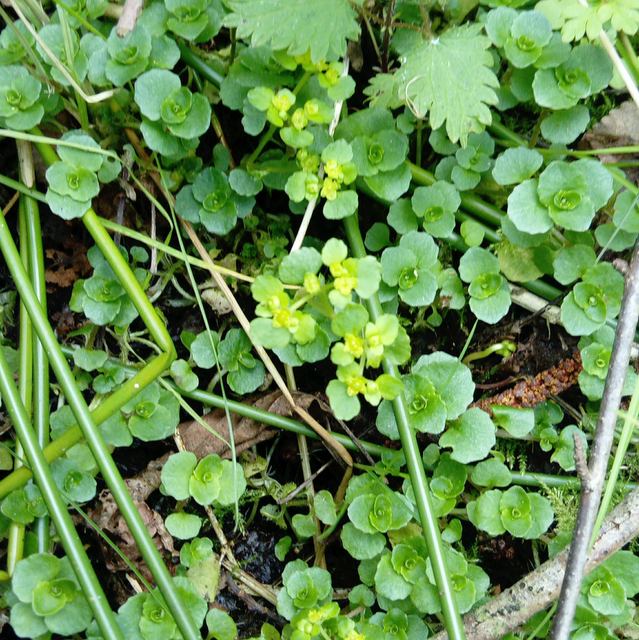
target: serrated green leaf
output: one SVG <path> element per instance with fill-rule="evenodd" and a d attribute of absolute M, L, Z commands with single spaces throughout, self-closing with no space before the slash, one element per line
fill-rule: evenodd
<path fill-rule="evenodd" d="M 347 41 L 356 39 L 360 32 L 356 14 L 348 0 L 315 0 L 311 2 L 304 0 L 230 0 L 227 2 L 232 12 L 223 19 L 226 26 L 237 28 L 237 37 L 242 38 L 250 37 L 252 46 L 268 45 L 275 50 L 284 50 L 291 55 L 302 55 L 310 49 L 311 59 L 315 62 L 338 59 L 345 54 Z"/>
<path fill-rule="evenodd" d="M 497 104 L 498 98 L 495 89 L 500 85 L 492 69 L 493 60 L 489 50 L 490 40 L 481 33 L 482 25 L 476 24 L 452 27 L 440 36 L 412 50 L 397 73 L 398 94 L 404 98 L 411 109 L 421 118 L 429 112 L 431 128 L 436 129 L 445 124 L 447 133 L 451 141 L 465 144 L 470 132 L 480 132 L 492 120 L 489 105 Z"/>

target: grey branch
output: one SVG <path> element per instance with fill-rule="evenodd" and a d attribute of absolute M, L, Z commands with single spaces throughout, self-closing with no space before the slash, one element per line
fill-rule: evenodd
<path fill-rule="evenodd" d="M 466 615 L 463 620 L 468 640 L 497 640 L 506 634 L 518 628 L 536 613 L 548 607 L 559 595 L 568 554 L 566 550 L 544 564 L 473 612 Z M 585 573 L 588 573 L 639 534 L 639 489 L 635 489 L 611 513 L 606 519 L 585 563 Z M 447 636 L 445 631 L 434 636 L 431 640 L 446 640 Z"/>
<path fill-rule="evenodd" d="M 635 247 L 626 279 L 625 288 L 608 373 L 605 384 L 594 441 L 587 472 L 580 478 L 582 482 L 580 504 L 568 558 L 567 566 L 551 635 L 553 640 L 566 640 L 569 636 L 579 594 L 586 560 L 599 507 L 615 431 L 624 382 L 631 354 L 632 345 L 639 315 L 639 243 Z"/>

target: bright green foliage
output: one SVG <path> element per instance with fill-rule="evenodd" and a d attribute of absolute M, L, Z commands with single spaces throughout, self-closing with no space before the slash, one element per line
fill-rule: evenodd
<path fill-rule="evenodd" d="M 479 132 L 492 121 L 488 106 L 497 102 L 495 88 L 499 85 L 492 69 L 492 57 L 489 52 L 490 41 L 480 33 L 481 25 L 472 24 L 451 28 L 436 39 L 424 43 L 411 50 L 396 75 L 393 88 L 396 96 L 405 101 L 418 117 L 424 117 L 428 112 L 431 128 L 436 129 L 445 124 L 448 136 L 454 142 L 460 141 L 465 146 L 469 132 Z"/>
<path fill-rule="evenodd" d="M 374 132 L 370 135 L 357 136 L 352 142 L 353 154 L 353 160 L 357 169 L 358 175 L 367 177 L 395 169 L 405 160 L 408 152 L 408 140 L 406 136 L 394 129 L 386 129 L 378 132 Z"/>
<path fill-rule="evenodd" d="M 203 331 L 194 338 L 189 347 L 193 361 L 199 368 L 209 369 L 215 366 L 218 361 L 217 350 L 220 340 L 219 335 L 214 331 Z"/>
<path fill-rule="evenodd" d="M 475 565 L 469 563 L 462 554 L 450 548 L 445 548 L 447 568 L 450 574 L 455 596 L 460 612 L 464 613 L 471 609 L 475 602 L 483 598 L 487 591 L 489 584 L 489 578 L 482 569 Z M 410 600 L 422 614 L 434 614 L 441 611 L 441 604 L 430 566 L 430 559 L 426 562 L 428 566 L 426 576 L 420 578 L 411 591 Z"/>
<path fill-rule="evenodd" d="M 199 534 L 202 524 L 202 520 L 198 515 L 182 512 L 176 512 L 168 515 L 165 520 L 165 524 L 168 532 L 175 538 L 181 540 L 188 540 L 193 538 Z"/>
<path fill-rule="evenodd" d="M 139 316 L 137 310 L 98 247 L 94 246 L 88 252 L 87 256 L 94 269 L 93 275 L 89 279 L 76 281 L 69 306 L 73 311 L 82 312 L 95 324 L 101 326 L 112 324 L 116 327 L 123 329 Z M 145 287 L 148 271 L 133 264 L 133 270 L 139 282 Z M 123 255 L 128 258 L 126 250 L 121 248 Z"/>
<path fill-rule="evenodd" d="M 563 301 L 561 307 L 561 319 L 564 326 L 569 333 L 576 336 L 589 335 L 603 326 L 606 321 L 614 319 L 619 312 L 623 290 L 623 276 L 609 263 L 598 263 L 585 271 L 581 279 Z"/>
<path fill-rule="evenodd" d="M 514 486 L 504 492 L 494 489 L 481 494 L 477 500 L 469 503 L 467 509 L 470 520 L 478 528 L 494 536 L 500 535 L 507 531 L 513 536 L 528 539 L 537 538 L 547 530 L 554 517 L 550 503 L 545 497 L 532 493 L 526 493 L 520 486 Z"/>
<path fill-rule="evenodd" d="M 406 498 L 401 494 L 394 492 L 379 481 L 365 476 L 354 477 L 349 486 L 346 498 L 349 504 L 348 515 L 351 522 L 358 531 L 365 534 L 385 533 L 402 528 L 410 521 L 412 513 L 411 508 Z"/>
<path fill-rule="evenodd" d="M 326 146 L 320 155 L 325 175 L 321 180 L 317 174 L 316 161 L 307 154 L 299 157 L 312 162 L 312 171 L 304 170 L 293 173 L 288 179 L 285 190 L 293 202 L 300 202 L 305 199 L 311 200 L 321 196 L 326 199 L 323 210 L 325 217 L 332 219 L 340 219 L 352 214 L 356 210 L 358 203 L 358 195 L 354 190 L 343 188 L 352 184 L 357 176 L 357 169 L 353 161 L 353 150 L 350 144 L 344 140 L 339 140 Z"/>
<path fill-rule="evenodd" d="M 436 434 L 442 432 L 447 421 L 459 418 L 472 401 L 475 387 L 469 369 L 455 358 L 443 352 L 436 352 L 429 355 L 420 357 L 412 369 L 411 373 L 403 378 L 408 411 L 409 424 L 417 431 Z M 391 403 L 385 402 L 381 405 L 376 424 L 379 430 L 389 438 L 398 439 L 399 436 Z"/>
<path fill-rule="evenodd" d="M 579 374 L 579 385 L 581 390 L 589 400 L 601 400 L 603 393 L 604 385 L 608 370 L 614 338 L 614 330 L 608 326 L 603 326 L 591 335 L 583 337 L 579 343 L 582 361 L 583 369 Z M 637 380 L 637 375 L 632 367 L 628 367 L 625 378 L 622 392 L 624 396 L 632 394 Z"/>
<path fill-rule="evenodd" d="M 28 130 L 39 124 L 44 114 L 44 108 L 40 101 L 42 86 L 39 80 L 29 73 L 24 67 L 16 66 L 0 66 L 0 121 L 4 122 L 5 127 L 17 130 Z"/>
<path fill-rule="evenodd" d="M 193 93 L 187 88 L 182 86 L 180 79 L 176 74 L 164 69 L 153 69 L 140 75 L 135 83 L 134 99 L 144 117 L 141 127 L 147 145 L 154 151 L 166 156 L 180 156 L 190 147 L 196 146 L 198 137 L 204 134 L 210 126 L 211 108 L 207 99 L 200 93 Z"/>
<path fill-rule="evenodd" d="M 211 608 L 206 616 L 206 623 L 208 631 L 207 640 L 236 640 L 238 633 L 236 625 L 232 618 L 227 613 L 216 608 Z"/>
<path fill-rule="evenodd" d="M 226 379 L 231 389 L 237 393 L 242 394 L 251 393 L 261 386 L 264 381 L 265 372 L 264 365 L 252 355 L 252 345 L 249 338 L 242 329 L 234 328 L 228 331 L 220 343 L 218 352 L 221 366 L 228 372 Z"/>
<path fill-rule="evenodd" d="M 164 0 L 164 4 L 168 13 L 166 24 L 167 28 L 180 37 L 197 42 L 205 42 L 210 40 L 220 31 L 224 11 L 220 0 Z"/>
<path fill-rule="evenodd" d="M 537 5 L 537 10 L 545 14 L 550 21 L 554 29 L 561 29 L 563 39 L 568 42 L 580 40 L 585 35 L 591 40 L 596 41 L 601 30 L 611 27 L 616 32 L 622 31 L 630 35 L 634 35 L 639 27 L 639 10 L 633 0 L 611 0 L 591 2 L 584 5 L 578 0 L 541 0 Z"/>
<path fill-rule="evenodd" d="M 110 163 L 102 153 L 99 146 L 90 136 L 73 129 L 62 136 L 63 141 L 87 147 L 87 151 L 64 146 L 58 146 L 59 161 L 53 164 L 47 169 L 46 176 L 49 187 L 46 193 L 46 201 L 53 212 L 65 219 L 81 217 L 90 208 L 92 199 L 99 193 L 98 177 L 102 182 L 108 182 L 116 178 L 120 170 L 120 162 Z"/>
<path fill-rule="evenodd" d="M 477 318 L 485 322 L 493 324 L 500 320 L 509 310 L 511 302 L 510 294 L 506 280 L 499 272 L 499 260 L 486 250 L 481 248 L 471 248 L 462 256 L 459 266 L 459 275 L 464 282 L 469 283 L 468 292 L 470 296 L 469 306 Z"/>
<path fill-rule="evenodd" d="M 402 640 L 414 640 L 426 637 L 428 629 L 421 619 L 415 614 L 407 614 L 399 608 L 393 608 L 386 612 L 377 612 L 365 623 L 361 627 L 362 637 L 369 638 L 381 638 L 385 639 L 396 638 Z M 356 636 L 356 640 L 360 640 L 360 636 Z"/>
<path fill-rule="evenodd" d="M 535 63 L 541 57 L 543 49 L 551 41 L 552 31 L 550 23 L 544 15 L 535 11 L 525 11 L 519 12 L 506 7 L 500 7 L 490 12 L 487 17 L 486 30 L 493 43 L 504 50 L 504 54 L 515 68 L 525 68 Z"/>
<path fill-rule="evenodd" d="M 310 56 L 313 63 L 317 63 L 323 60 L 334 60 L 346 54 L 347 39 L 357 39 L 360 30 L 353 7 L 347 0 L 317 0 L 311 4 L 304 0 L 229 0 L 227 3 L 233 12 L 224 19 L 225 26 L 237 27 L 237 38 L 250 37 L 254 47 L 266 44 L 275 50 L 284 50 L 292 56 L 303 54 L 310 50 Z"/>
<path fill-rule="evenodd" d="M 328 354 L 331 342 L 338 338 L 344 338 L 333 349 L 331 358 L 338 365 L 337 379 L 329 382 L 327 393 L 337 417 L 349 420 L 359 412 L 360 404 L 357 396 L 361 394 L 372 404 L 378 404 L 382 398 L 393 399 L 401 390 L 401 381 L 383 373 L 374 379 L 367 378 L 364 371 L 366 367 L 379 367 L 383 356 L 399 364 L 404 362 L 411 356 L 406 332 L 400 327 L 396 318 L 384 316 L 375 323 L 368 321 L 368 314 L 362 306 L 351 303 L 354 293 L 364 300 L 377 292 L 380 281 L 380 265 L 372 256 L 361 259 L 349 258 L 346 246 L 341 240 L 329 239 L 320 253 L 310 248 L 302 248 L 282 261 L 279 271 L 281 280 L 273 276 L 260 275 L 251 286 L 252 295 L 258 303 L 255 311 L 257 318 L 251 322 L 251 337 L 263 346 L 276 349 L 281 360 L 294 365 L 320 360 Z M 302 286 L 293 300 L 285 289 L 284 282 Z M 319 271 L 326 266 L 333 280 L 326 281 Z M 329 337 L 328 328 L 327 321 L 331 323 L 331 332 Z"/>
<path fill-rule="evenodd" d="M 37 518 L 47 515 L 47 509 L 41 494 L 37 486 L 30 482 L 24 487 L 13 491 L 5 497 L 0 505 L 0 512 L 9 519 L 17 523 L 25 525 L 31 524 Z"/>
<path fill-rule="evenodd" d="M 51 633 L 63 636 L 72 636 L 85 630 L 93 618 L 91 609 L 80 589 L 70 563 L 66 557 L 61 559 L 47 553 L 38 553 L 21 560 L 17 565 L 11 581 L 12 591 L 17 601 L 12 605 L 10 617 L 11 625 L 18 636 L 23 637 L 35 638 Z"/>
<path fill-rule="evenodd" d="M 61 490 L 62 494 L 75 503 L 82 503 L 87 502 L 95 496 L 97 486 L 93 475 L 81 468 L 73 459 L 63 458 L 55 461 L 52 465 L 52 474 L 57 486 Z"/>
<path fill-rule="evenodd" d="M 554 444 L 554 451 L 551 457 L 551 461 L 557 463 L 560 467 L 566 471 L 575 471 L 575 438 L 579 438 L 582 444 L 583 451 L 587 451 L 588 445 L 584 432 L 578 427 L 574 425 L 569 425 L 560 431 L 558 438 Z"/>
<path fill-rule="evenodd" d="M 494 141 L 487 132 L 480 133 L 470 133 L 465 147 L 456 149 L 454 155 L 443 159 L 436 167 L 435 174 L 439 180 L 449 180 L 453 182 L 456 188 L 462 191 L 472 189 L 478 185 L 483 175 L 491 169 L 493 162 L 491 158 L 494 151 Z"/>
<path fill-rule="evenodd" d="M 25 44 L 28 48 L 33 47 L 35 41 L 32 35 L 21 20 L 17 20 L 11 25 L 7 25 L 0 33 L 0 65 L 10 65 L 20 61 L 26 54 Z"/>
<path fill-rule="evenodd" d="M 572 163 L 561 161 L 552 162 L 541 174 L 539 178 L 524 181 L 515 188 L 508 199 L 508 217 L 518 230 L 530 234 L 544 233 L 552 228 L 553 224 L 575 231 L 583 231 L 588 229 L 597 211 L 605 205 L 612 194 L 612 176 L 597 160 L 583 159 Z"/>
<path fill-rule="evenodd" d="M 542 165 L 543 161 L 543 156 L 536 151 L 525 147 L 509 148 L 499 155 L 495 162 L 492 174 L 497 183 L 503 185 L 518 184 L 523 182 L 534 175 Z"/>
<path fill-rule="evenodd" d="M 250 104 L 260 111 L 265 112 L 267 120 L 272 124 L 278 127 L 283 127 L 289 118 L 289 113 L 296 101 L 296 96 L 289 89 L 281 89 L 276 92 L 267 87 L 257 87 L 248 91 L 247 98 Z"/>
<path fill-rule="evenodd" d="M 115 26 L 112 30 L 107 41 L 108 60 L 105 66 L 105 75 L 115 86 L 122 86 L 142 73 L 148 65 L 152 47 L 151 36 L 144 26 L 138 24 L 135 29 L 123 37 L 118 36 Z"/>
<path fill-rule="evenodd" d="M 133 436 L 143 441 L 161 440 L 172 435 L 179 421 L 179 404 L 176 398 L 171 392 L 160 387 L 159 383 L 153 383 L 144 389 L 125 404 L 121 410 L 127 421 L 128 429 Z"/>
<path fill-rule="evenodd" d="M 576 106 L 558 111 L 544 118 L 541 124 L 541 132 L 545 139 L 552 143 L 559 144 L 568 144 L 574 141 L 581 134 L 585 131 L 590 121 L 590 113 L 588 109 L 585 105 L 576 105 Z"/>
<path fill-rule="evenodd" d="M 535 100 L 540 106 L 555 109 L 567 109 L 576 105 L 579 100 L 604 90 L 612 78 L 612 64 L 606 54 L 600 47 L 590 44 L 583 44 L 574 48 L 567 59 L 555 68 L 545 69 L 540 69 L 536 72 L 532 86 Z"/>
<path fill-rule="evenodd" d="M 231 188 L 227 176 L 216 168 L 207 168 L 198 174 L 193 183 L 182 188 L 176 197 L 176 210 L 179 215 L 190 222 L 202 224 L 209 232 L 219 235 L 226 235 L 234 227 L 240 214 L 246 215 L 252 207 L 253 200 L 239 195 Z"/>
<path fill-rule="evenodd" d="M 258 319 L 251 321 L 251 335 L 260 344 L 268 348 L 284 347 L 291 341 L 297 344 L 306 344 L 314 339 L 316 331 L 316 323 L 312 316 L 301 311 L 291 308 L 292 301 L 286 292 L 282 283 L 276 277 L 263 275 L 258 277 L 251 286 L 251 291 L 255 300 L 259 303 L 256 309 Z"/>
<path fill-rule="evenodd" d="M 452 233 L 455 227 L 455 214 L 459 208 L 461 201 L 458 191 L 449 183 L 445 181 L 438 181 L 428 187 L 419 187 L 415 189 L 411 200 L 412 210 L 406 201 L 399 201 L 392 206 L 389 213 L 388 221 L 400 234 L 417 228 L 420 219 L 425 231 L 437 238 L 446 238 Z"/>
<path fill-rule="evenodd" d="M 496 442 L 495 433 L 495 426 L 487 413 L 477 408 L 471 408 L 460 417 L 449 425 L 446 431 L 440 438 L 439 442 L 442 447 L 450 447 L 452 451 L 451 458 L 459 462 L 467 463 L 476 461 L 486 457 Z"/>
<path fill-rule="evenodd" d="M 309 568 L 301 559 L 287 564 L 282 574 L 283 582 L 283 588 L 278 592 L 277 605 L 277 612 L 288 620 L 292 620 L 296 613 L 308 609 L 313 609 L 329 602 L 332 594 L 332 587 L 330 574 L 326 570 L 315 567 Z"/>
<path fill-rule="evenodd" d="M 338 309 L 342 308 L 350 301 L 353 290 L 360 298 L 367 299 L 377 292 L 381 276 L 379 263 L 371 256 L 359 259 L 347 258 L 347 246 L 340 240 L 330 239 L 325 244 L 321 254 L 323 264 L 327 266 L 334 279 L 333 283 L 334 289 L 329 294 L 330 302 Z"/>
<path fill-rule="evenodd" d="M 205 506 L 215 503 L 224 506 L 234 504 L 242 495 L 246 487 L 246 482 L 242 468 L 238 463 L 221 459 L 217 454 L 210 454 L 198 461 L 195 454 L 186 451 L 171 455 L 163 467 L 161 475 L 163 490 L 177 500 L 184 500 L 191 497 L 199 504 Z"/>
<path fill-rule="evenodd" d="M 342 187 L 352 184 L 357 175 L 356 165 L 352 162 L 353 156 L 353 149 L 348 143 L 342 140 L 338 140 L 325 147 L 321 154 L 321 158 L 326 176 L 323 180 L 320 195 L 327 200 L 322 211 L 327 219 L 341 219 L 350 215 L 357 209 L 358 197 L 356 192 L 350 189 L 346 190 Z"/>
<path fill-rule="evenodd" d="M 389 248 L 384 251 L 381 258 L 382 276 L 385 283 L 398 289 L 398 295 L 403 302 L 416 307 L 427 306 L 433 302 L 437 289 L 437 276 L 440 266 L 437 259 L 438 248 L 430 235 L 415 230 L 402 235 L 398 246 Z"/>
<path fill-rule="evenodd" d="M 502 428 L 515 438 L 522 438 L 529 434 L 533 429 L 535 425 L 534 411 L 532 409 L 508 407 L 506 406 L 492 405 L 493 420 L 496 426 Z"/>
<path fill-rule="evenodd" d="M 476 485 L 481 487 L 485 487 L 489 489 L 496 487 L 503 487 L 508 486 L 511 482 L 511 474 L 506 465 L 496 458 L 489 458 L 478 463 L 474 468 L 471 475 L 471 482 Z"/>
<path fill-rule="evenodd" d="M 191 367 L 187 361 L 182 359 L 176 359 L 171 365 L 170 372 L 173 379 L 179 388 L 185 391 L 193 391 L 198 388 L 199 382 L 198 376 L 192 371 Z"/>
<path fill-rule="evenodd" d="M 118 623 L 130 640 L 157 640 L 161 638 L 168 640 L 178 640 L 182 637 L 172 616 L 159 590 L 156 588 L 151 591 L 138 594 L 129 599 L 118 611 Z M 203 624 L 208 607 L 207 602 L 198 594 L 194 585 L 186 577 L 174 577 L 173 581 L 183 605 L 190 615 L 195 624 L 199 627 Z"/>
<path fill-rule="evenodd" d="M 450 512 L 455 506 L 459 497 L 464 490 L 467 479 L 467 469 L 465 465 L 453 459 L 449 454 L 445 453 L 440 456 L 434 471 L 430 484 L 430 488 L 434 501 L 434 507 L 438 516 L 443 516 Z"/>

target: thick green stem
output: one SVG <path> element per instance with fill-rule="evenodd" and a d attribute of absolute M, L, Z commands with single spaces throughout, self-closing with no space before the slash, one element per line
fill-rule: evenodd
<path fill-rule="evenodd" d="M 44 255 L 38 201 L 29 196 L 23 195 L 26 238 L 27 266 L 36 296 L 40 302 L 43 312 L 47 313 Z M 44 448 L 50 440 L 49 423 L 50 392 L 49 385 L 49 361 L 43 346 L 36 336 L 32 336 L 33 344 L 32 402 L 33 406 L 33 422 L 40 447 Z M 33 187 L 35 183 L 35 172 L 31 143 L 17 139 L 16 143 L 20 167 L 20 176 L 23 183 L 29 187 Z M 46 516 L 37 520 L 35 524 L 37 547 L 39 552 L 49 551 L 50 537 L 50 520 Z"/>
<path fill-rule="evenodd" d="M 5 220 L 0 219 L 0 246 L 18 291 L 32 320 L 35 330 L 48 353 L 53 369 L 82 432 L 95 458 L 102 475 L 116 502 L 142 555 L 155 579 L 182 634 L 189 640 L 195 640 L 199 634 L 188 611 L 184 607 L 175 588 L 170 574 L 154 544 L 108 449 L 100 432 L 96 427 L 85 401 L 38 300 L 35 295 L 27 274 L 20 262 L 18 253 Z M 103 251 L 123 286 L 133 298 L 146 297 L 117 249 L 104 229 L 99 232 L 96 214 L 91 211 L 85 215 L 88 228 Z M 150 304 L 140 304 L 139 312 L 145 321 L 150 320 L 148 327 L 156 340 L 166 337 L 170 344 L 160 346 L 173 350 L 170 338 Z M 105 237 L 111 246 L 103 246 Z M 126 272 L 122 273 L 122 265 L 126 266 Z M 149 319 L 149 312 L 155 317 Z"/>
<path fill-rule="evenodd" d="M 117 640 L 123 640 L 124 637 L 109 606 L 107 599 L 94 572 L 62 498 L 59 493 L 32 427 L 29 422 L 29 417 L 13 380 L 12 372 L 1 349 L 0 352 L 0 392 L 8 410 L 30 466 L 33 471 L 44 500 L 55 524 L 59 537 L 85 595 L 93 611 L 103 636 Z M 0 223 L 0 228 L 7 226 L 3 219 Z"/>
<path fill-rule="evenodd" d="M 433 511 L 430 499 L 430 492 L 415 433 L 410 426 L 405 397 L 401 394 L 392 402 L 403 451 L 405 456 L 421 524 L 438 590 L 448 637 L 452 640 L 465 640 L 465 632 L 457 606 L 450 576 L 447 569 L 438 521 Z M 361 259 L 367 255 L 356 216 L 352 215 L 344 220 L 346 233 L 353 256 Z M 377 296 L 372 296 L 366 303 L 373 323 L 382 316 L 382 308 Z M 401 377 L 397 367 L 384 359 L 383 365 L 385 372 L 397 378 Z"/>
<path fill-rule="evenodd" d="M 220 86 L 224 79 L 223 75 L 211 67 L 182 41 L 178 41 L 178 45 L 182 60 L 190 67 L 201 75 L 208 81 L 218 87 Z"/>
<path fill-rule="evenodd" d="M 91 413 L 91 417 L 95 424 L 99 425 L 111 416 L 132 398 L 155 380 L 169 367 L 172 360 L 170 354 L 163 353 L 148 362 L 143 369 L 137 371 L 136 375 L 105 399 Z M 61 436 L 46 446 L 43 452 L 45 459 L 50 462 L 60 457 L 70 448 L 82 440 L 83 436 L 82 430 L 76 425 L 72 427 Z M 24 485 L 33 476 L 28 468 L 22 467 L 0 480 L 0 500 L 12 491 Z M 63 347 L 64 351 L 70 356 L 73 350 Z"/>
<path fill-rule="evenodd" d="M 19 336 L 18 351 L 19 355 L 18 376 L 19 393 L 21 401 L 30 420 L 32 409 L 33 342 L 33 335 L 31 321 L 24 305 L 20 304 L 19 315 Z M 9 575 L 13 575 L 17 563 L 22 559 L 24 551 L 25 528 L 24 524 L 12 522 L 8 532 L 7 551 L 7 571 Z M 29 246 L 27 240 L 27 233 L 26 208 L 24 198 L 19 201 L 18 228 L 20 240 L 20 256 L 25 269 L 28 265 L 28 258 Z M 16 441 L 14 469 L 20 469 L 23 465 L 24 452 L 20 441 Z"/>

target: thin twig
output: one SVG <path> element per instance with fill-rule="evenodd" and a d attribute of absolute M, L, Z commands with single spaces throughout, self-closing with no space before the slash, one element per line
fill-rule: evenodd
<path fill-rule="evenodd" d="M 333 461 L 329 460 L 316 471 L 309 476 L 299 485 L 292 491 L 282 498 L 276 501 L 279 506 L 283 505 L 293 500 L 296 496 L 313 482 Z"/>
<path fill-rule="evenodd" d="M 520 580 L 514 585 L 464 617 L 464 624 L 468 640 L 497 640 L 522 625 L 536 613 L 546 608 L 558 597 L 566 563 L 567 551 L 563 551 Z M 639 534 L 639 519 L 635 516 L 639 511 L 639 489 L 635 489 L 611 513 L 602 526 L 601 532 L 594 544 L 585 564 L 586 573 L 591 571 Z M 430 640 L 446 640 L 446 632 L 440 632 Z"/>
<path fill-rule="evenodd" d="M 623 385 L 629 363 L 635 330 L 639 316 L 639 243 L 634 250 L 628 274 L 612 352 L 609 370 L 604 389 L 596 432 L 586 477 L 582 479 L 582 487 L 580 505 L 569 554 L 565 578 L 562 587 L 558 610 L 553 626 L 551 637 L 555 640 L 566 640 L 569 636 L 579 593 L 588 551 L 599 506 L 612 445 L 614 438 L 618 412 L 623 391 Z"/>
<path fill-rule="evenodd" d="M 133 31 L 140 15 L 144 7 L 144 0 L 126 0 L 116 26 L 116 32 L 118 36 L 122 37 Z"/>

